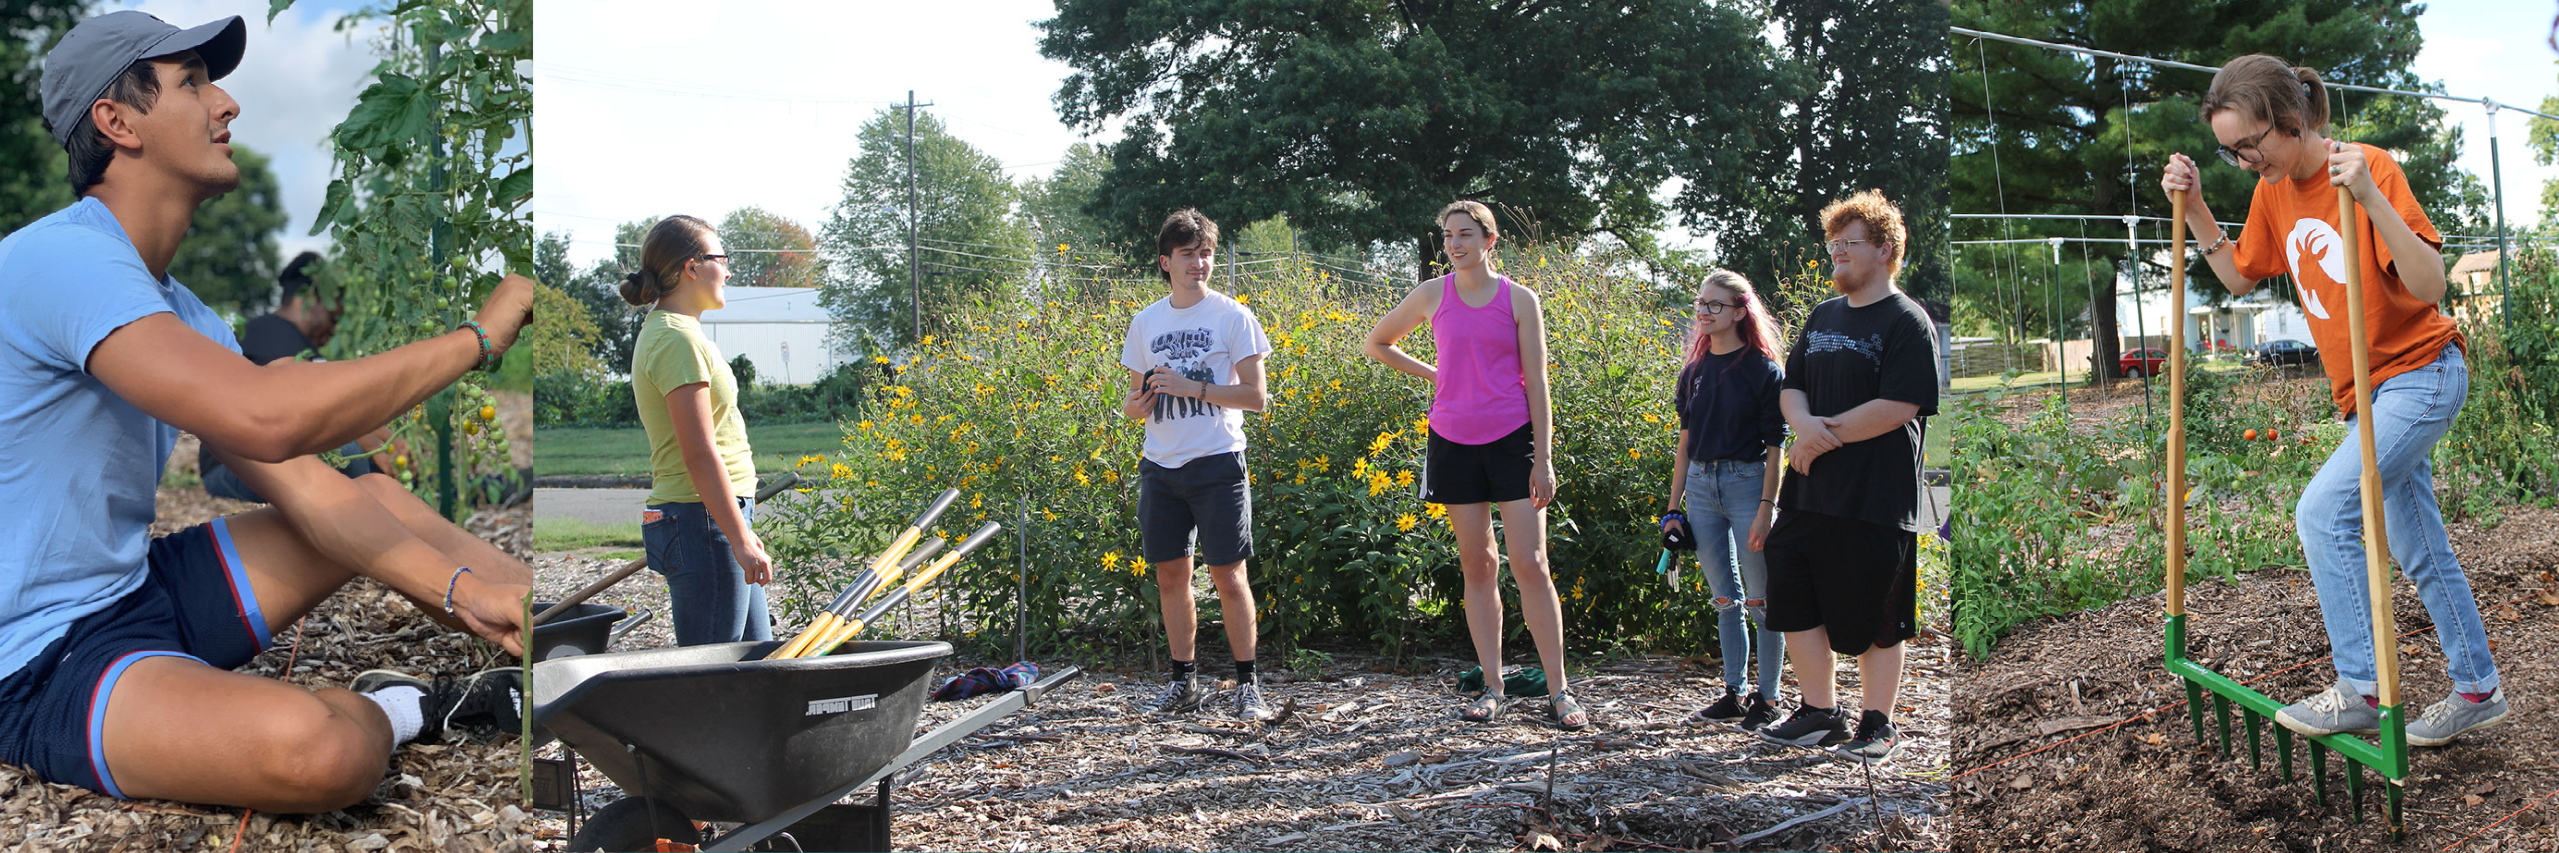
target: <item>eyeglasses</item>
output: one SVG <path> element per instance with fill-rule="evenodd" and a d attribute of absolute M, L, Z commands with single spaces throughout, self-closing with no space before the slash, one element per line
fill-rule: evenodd
<path fill-rule="evenodd" d="M 2261 141 L 2276 128 L 2270 124 L 2267 129 L 2241 143 L 2236 149 L 2228 146 L 2217 146 L 2216 150 L 2221 159 L 2233 167 L 2248 168 L 2263 161 L 2263 154 L 2259 147 Z"/>
<path fill-rule="evenodd" d="M 698 260 L 709 261 L 717 261 L 721 263 L 725 266 L 730 263 L 732 256 L 727 254 L 703 254 L 696 257 Z"/>
<path fill-rule="evenodd" d="M 1713 316 L 1719 316 L 1726 309 L 1736 307 L 1719 301 L 1707 301 L 1693 305 L 1699 314 Z"/>
<path fill-rule="evenodd" d="M 1846 251 L 1847 246 L 1872 242 L 1866 239 L 1856 240 L 1829 240 L 1822 244 L 1827 251 L 1834 252 Z"/>

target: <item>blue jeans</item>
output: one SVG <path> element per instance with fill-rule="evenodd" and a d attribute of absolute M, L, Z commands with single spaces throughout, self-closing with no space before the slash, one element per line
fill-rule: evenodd
<path fill-rule="evenodd" d="M 2493 693 L 2499 682 L 2476 601 L 2448 541 L 2432 486 L 2430 450 L 2448 431 L 2467 397 L 2467 363 L 2459 349 L 2448 345 L 2433 364 L 2380 381 L 2371 395 L 2377 466 L 2383 494 L 2387 544 L 2432 617 L 2455 691 Z M 2361 459 L 2354 418 L 2349 418 L 2347 438 L 2308 483 L 2296 507 L 2298 531 L 2315 585 L 2339 678 L 2367 696 L 2377 695 L 2377 676 L 2360 502 Z"/>
<path fill-rule="evenodd" d="M 1727 686 L 1738 690 L 1745 683 L 1754 632 L 1757 640 L 1757 690 L 1772 703 L 1777 699 L 1784 651 L 1783 633 L 1755 627 L 1765 623 L 1765 606 L 1739 605 L 1745 599 L 1764 599 L 1768 582 L 1763 554 L 1748 547 L 1749 532 L 1762 499 L 1766 466 L 1764 462 L 1710 461 L 1690 463 L 1685 483 L 1686 516 L 1697 547 L 1701 567 L 1714 596 L 1732 601 L 1736 605 L 1721 608 L 1719 632 Z"/>
<path fill-rule="evenodd" d="M 675 634 L 679 646 L 773 639 L 764 585 L 748 584 L 732 552 L 730 542 L 700 502 L 660 503 L 649 507 L 664 513 L 658 520 L 644 524 L 642 530 L 649 566 L 667 578 Z M 739 498 L 741 512 L 751 527 L 752 509 L 750 500 Z"/>

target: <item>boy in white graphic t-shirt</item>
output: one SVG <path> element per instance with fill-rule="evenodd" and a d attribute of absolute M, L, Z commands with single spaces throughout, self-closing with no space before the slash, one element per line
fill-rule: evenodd
<path fill-rule="evenodd" d="M 1194 531 L 1216 590 L 1239 680 L 1233 707 L 1239 719 L 1262 721 L 1269 718 L 1255 671 L 1256 613 L 1244 566 L 1252 554 L 1250 489 L 1244 463 L 1243 413 L 1268 406 L 1263 360 L 1271 348 L 1256 317 L 1239 302 L 1208 287 L 1219 232 L 1216 224 L 1193 208 L 1172 213 L 1159 229 L 1159 268 L 1168 281 L 1169 295 L 1141 310 L 1133 319 L 1122 349 L 1121 364 L 1129 370 L 1131 390 L 1121 403 L 1122 415 L 1146 422 L 1138 506 L 1143 555 L 1156 574 L 1174 669 L 1168 683 L 1145 709 L 1160 714 L 1192 711 L 1202 705 L 1208 680 L 1196 672 L 1196 611 L 1192 596 Z"/>

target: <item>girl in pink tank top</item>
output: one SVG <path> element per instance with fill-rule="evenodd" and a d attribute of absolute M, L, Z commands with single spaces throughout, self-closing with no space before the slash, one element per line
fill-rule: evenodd
<path fill-rule="evenodd" d="M 1520 590 L 1523 614 L 1546 673 L 1551 721 L 1567 730 L 1585 727 L 1590 718 L 1570 693 L 1564 667 L 1561 610 L 1547 556 L 1543 508 L 1555 494 L 1543 319 L 1536 295 L 1493 270 L 1491 251 L 1499 236 L 1491 210 L 1479 202 L 1459 201 L 1442 210 L 1439 221 L 1452 274 L 1420 283 L 1372 329 L 1363 349 L 1372 359 L 1433 384 L 1424 499 L 1446 505 L 1465 580 L 1464 609 L 1486 685 L 1484 695 L 1459 713 L 1465 720 L 1490 721 L 1506 706 L 1501 647 L 1503 615 L 1492 521 L 1493 505 L 1501 506 L 1514 581 Z M 1396 343 L 1426 320 L 1431 323 L 1438 364 L 1426 364 L 1402 351 Z"/>

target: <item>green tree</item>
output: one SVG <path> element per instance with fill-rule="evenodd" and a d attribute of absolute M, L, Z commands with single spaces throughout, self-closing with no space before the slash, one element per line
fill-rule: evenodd
<path fill-rule="evenodd" d="M 40 84 L 43 55 L 77 22 L 87 16 L 88 0 L 0 0 L 0 234 L 7 234 L 74 201 L 67 178 L 68 158 L 41 123 Z"/>
<path fill-rule="evenodd" d="M 2157 173 L 2170 152 L 2184 152 L 2202 167 L 2204 196 L 2216 215 L 2229 222 L 2245 216 L 2255 177 L 2217 162 L 2215 137 L 2195 112 L 2210 75 L 1959 36 L 1952 38 L 1954 140 L 1948 180 L 1955 211 L 1979 213 L 2167 216 L 2170 207 L 2157 191 Z M 1962 1 L 1953 6 L 1956 26 L 2208 66 L 2251 52 L 2267 52 L 2320 70 L 2331 81 L 2413 90 L 2424 88 L 2408 69 L 2422 43 L 2416 19 L 2423 6 L 2394 0 L 2275 0 L 2241 5 L 2189 0 L 2125 3 Z M 2111 218 L 2091 221 L 2027 220 L 1968 222 L 1959 239 L 2072 239 L 2057 273 L 2041 244 L 1968 254 L 1956 288 L 1963 311 L 2001 317 L 2001 330 L 2039 332 L 2084 308 L 2092 316 L 2097 368 L 2113 376 L 2118 355 L 2115 271 L 2138 272 L 2146 288 L 2167 278 L 2148 250 L 2133 254 L 2121 245 L 2122 226 Z M 2337 137 L 2394 150 L 2434 224 L 2447 235 L 2477 226 L 2483 194 L 2476 180 L 2452 165 L 2461 138 L 2442 122 L 2442 109 L 2421 99 L 2333 92 L 2330 110 Z M 2228 297 L 2201 265 L 2189 270 L 2189 283 L 2208 300 Z M 2166 238 L 2166 223 L 2147 223 L 2144 238 Z M 2277 282 L 2275 291 L 2290 300 L 2290 284 Z M 2083 232 L 2105 243 L 2076 243 Z"/>
<path fill-rule="evenodd" d="M 280 187 L 266 156 L 244 146 L 234 146 L 233 159 L 240 171 L 240 186 L 199 206 L 168 271 L 210 305 L 234 308 L 245 315 L 261 314 L 275 304 L 280 269 L 276 233 L 289 222 L 282 206 Z"/>
<path fill-rule="evenodd" d="M 1060 0 L 1057 17 L 1043 22 L 1042 54 L 1074 67 L 1056 98 L 1064 122 L 1090 131 L 1125 124 L 1099 191 L 1087 209 L 1132 246 L 1146 245 L 1165 211 L 1195 205 L 1221 222 L 1246 223 L 1286 215 L 1318 243 L 1348 246 L 1409 241 L 1424 265 L 1436 263 L 1438 232 L 1430 217 L 1453 198 L 1475 198 L 1510 209 L 1510 234 L 1568 241 L 1604 234 L 1648 252 L 1669 211 L 1657 192 L 1674 178 L 1682 181 L 1679 208 L 1692 221 L 1718 225 L 1756 202 L 1773 169 L 1780 104 L 1800 84 L 1759 35 L 1765 24 L 1740 9 L 1712 3 L 1639 1 L 1625 4 L 1272 2 L 1261 0 L 1204 6 L 1179 0 Z"/>
<path fill-rule="evenodd" d="M 1036 246 L 1045 249 L 1063 244 L 1073 249 L 1087 248 L 1111 238 L 1125 237 L 1128 229 L 1114 229 L 1088 212 L 1111 166 L 1108 156 L 1093 144 L 1078 141 L 1068 148 L 1056 169 L 1047 177 L 1024 180 L 1020 192 L 1020 213 Z"/>
<path fill-rule="evenodd" d="M 951 134 L 939 119 L 925 113 L 915 116 L 913 144 L 920 285 L 911 283 L 908 244 L 908 150 L 904 111 L 891 108 L 876 115 L 859 132 L 859 149 L 842 180 L 843 198 L 823 230 L 830 277 L 822 300 L 836 320 L 836 332 L 845 351 L 870 351 L 864 340 L 901 345 L 914 341 L 911 287 L 920 287 L 923 334 L 941 334 L 945 317 L 967 301 L 1008 297 L 1031 263 L 1030 233 L 1011 212 L 1019 192 L 1001 170 L 1001 162 Z"/>
<path fill-rule="evenodd" d="M 1948 151 L 1946 54 L 1938 37 L 1949 21 L 1945 5 L 1927 0 L 1798 0 L 1770 5 L 1768 15 L 1778 55 L 1793 63 L 1798 76 L 1813 83 L 1784 91 L 1790 102 L 1777 120 L 1777 143 L 1757 154 L 1770 160 L 1774 173 L 1736 208 L 1713 198 L 1680 197 L 1677 205 L 1692 225 L 1724 224 L 1717 237 L 1721 263 L 1766 286 L 1800 272 L 1799 265 L 1808 260 L 1827 266 L 1817 214 L 1828 203 L 1865 189 L 1879 189 L 1902 209 L 1910 239 L 1898 286 L 1920 300 L 1943 301 L 1952 291 L 1946 232 L 1945 160 Z"/>
<path fill-rule="evenodd" d="M 586 270 L 577 270 L 567 257 L 568 245 L 564 234 L 545 234 L 535 247 L 534 260 L 535 278 L 561 291 L 570 301 L 580 306 L 583 320 L 595 328 L 596 342 L 592 350 L 607 372 L 626 373 L 642 315 L 620 297 L 618 289 L 622 277 L 616 260 L 601 261 Z M 646 225 L 624 222 L 616 231 L 635 235 Z"/>
<path fill-rule="evenodd" d="M 825 269 L 810 231 L 792 219 L 752 206 L 730 212 L 717 226 L 730 257 L 732 286 L 818 288 L 824 284 Z"/>

